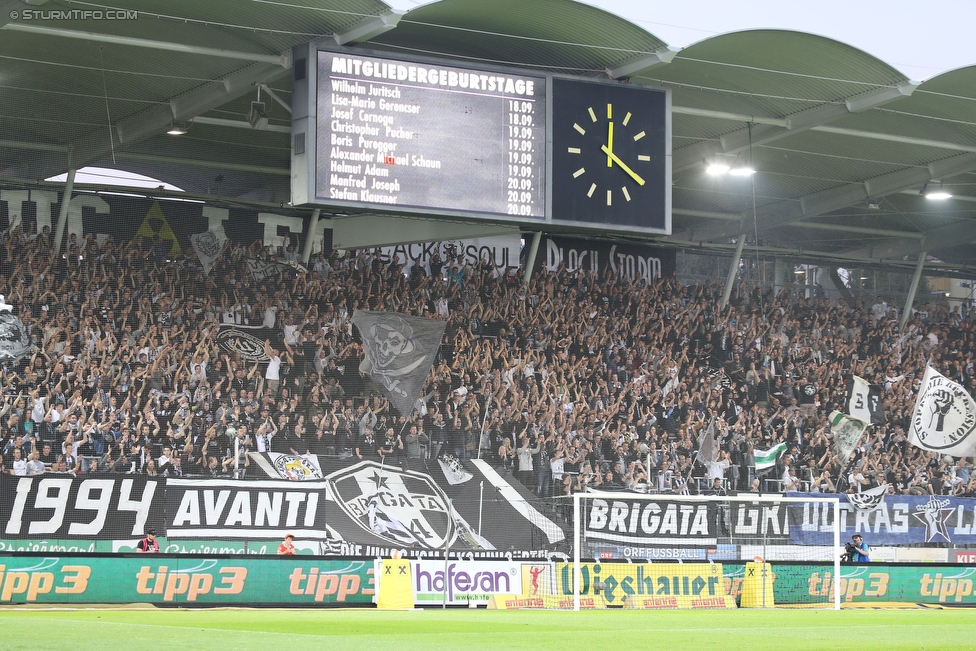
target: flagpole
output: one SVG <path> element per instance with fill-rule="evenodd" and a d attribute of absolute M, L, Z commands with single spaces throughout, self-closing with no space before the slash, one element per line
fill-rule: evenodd
<path fill-rule="evenodd" d="M 484 482 L 483 479 L 480 483 L 479 511 L 478 530 L 478 534 L 480 538 L 482 529 L 483 499 L 484 489 Z"/>
<path fill-rule="evenodd" d="M 846 477 L 856 457 L 853 453 L 844 468 L 842 468 L 840 476 L 839 475 L 835 491 L 839 494 L 846 491 L 847 486 L 842 485 L 842 482 L 847 483 Z"/>
<path fill-rule="evenodd" d="M 485 409 L 485 413 L 479 438 L 478 445 L 478 454 L 477 459 L 480 460 L 481 458 L 482 445 L 481 444 L 484 437 L 485 431 L 490 406 L 493 394 L 489 392 L 486 402 Z"/>
<path fill-rule="evenodd" d="M 452 528 L 449 524 L 447 534 L 445 537 L 444 560 L 444 590 L 442 598 L 442 609 L 446 610 L 448 589 L 449 563 L 449 556 L 451 540 L 450 532 Z M 447 504 L 449 521 L 454 522 L 453 505 L 451 498 L 447 496 Z"/>
<path fill-rule="evenodd" d="M 397 437 L 402 445 L 402 435 L 405 430 L 410 422 L 410 417 L 413 413 L 412 409 L 409 416 L 405 420 L 404 424 L 399 433 Z M 409 461 L 406 456 L 406 452 L 405 448 L 400 450 L 401 466 L 406 459 L 406 467 L 411 470 L 414 469 L 410 467 Z"/>

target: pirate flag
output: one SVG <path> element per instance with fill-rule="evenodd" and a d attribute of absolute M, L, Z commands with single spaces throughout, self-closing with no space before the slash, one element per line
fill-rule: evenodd
<path fill-rule="evenodd" d="M 402 415 L 409 417 L 415 405 L 417 397 L 424 383 L 440 344 L 447 322 L 424 318 L 407 316 L 397 313 L 356 310 L 351 321 L 359 330 L 364 345 L 364 359 L 359 369 L 380 386 Z"/>
<path fill-rule="evenodd" d="M 5 303 L 4 295 L 0 295 L 0 361 L 18 360 L 26 356 L 33 350 L 34 346 L 27 327 L 22 320 L 13 314 L 11 305 Z"/>

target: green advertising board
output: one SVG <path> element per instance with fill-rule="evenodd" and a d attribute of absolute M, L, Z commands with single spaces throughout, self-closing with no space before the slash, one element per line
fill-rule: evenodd
<path fill-rule="evenodd" d="M 37 553 L 135 553 L 138 539 L 116 540 L 89 540 L 85 541 L 52 539 L 48 540 L 10 539 L 0 539 L 0 553 L 32 552 Z M 231 554 L 244 555 L 276 555 L 278 541 L 237 539 L 231 540 L 197 539 L 168 539 L 164 536 L 157 537 L 161 553 L 219 555 Z M 313 546 L 299 542 L 296 546 L 296 555 L 314 555 L 318 549 L 317 543 Z"/>
<path fill-rule="evenodd" d="M 840 590 L 842 603 L 869 603 L 900 602 L 934 604 L 976 604 L 976 591 L 973 586 L 976 579 L 976 567 L 958 565 L 869 563 L 871 564 L 841 565 Z M 830 599 L 833 592 L 833 565 L 827 564 L 772 563 L 774 600 L 777 605 L 805 604 Z M 727 593 L 739 598 L 745 570 L 745 564 L 724 562 L 724 573 Z"/>
<path fill-rule="evenodd" d="M 198 554 L 185 557 L 162 555 L 97 555 L 87 554 L 50 556 L 40 554 L 0 554 L 0 603 L 174 603 L 197 604 L 371 604 L 375 595 L 373 560 L 315 560 L 298 557 L 264 557 L 216 558 Z"/>

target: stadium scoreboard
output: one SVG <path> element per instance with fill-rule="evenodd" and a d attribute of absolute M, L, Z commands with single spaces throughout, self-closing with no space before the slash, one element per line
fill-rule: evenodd
<path fill-rule="evenodd" d="M 497 68 L 476 68 L 442 60 L 405 59 L 361 50 L 323 49 L 313 44 L 296 49 L 292 157 L 292 203 L 347 211 L 468 218 L 525 224 L 569 224 L 603 229 L 670 233 L 670 92 L 664 89 L 556 76 L 540 72 Z"/>

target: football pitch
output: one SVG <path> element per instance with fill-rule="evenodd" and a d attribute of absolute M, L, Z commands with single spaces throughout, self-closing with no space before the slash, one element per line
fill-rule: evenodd
<path fill-rule="evenodd" d="M 234 650 L 303 649 L 421 651 L 492 649 L 582 651 L 625 649 L 679 649 L 739 651 L 770 649 L 834 651 L 976 649 L 976 613 L 972 610 L 839 610 L 624 611 L 620 610 L 580 612 L 537 611 L 429 610 L 406 612 L 339 609 L 99 609 L 53 610 L 0 607 L 0 647 L 6 651 L 148 649 L 156 651 L 206 649 Z"/>

